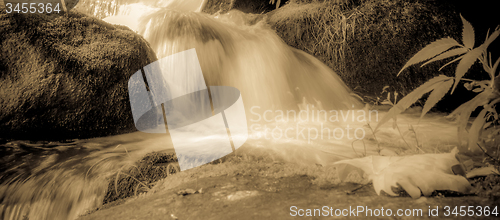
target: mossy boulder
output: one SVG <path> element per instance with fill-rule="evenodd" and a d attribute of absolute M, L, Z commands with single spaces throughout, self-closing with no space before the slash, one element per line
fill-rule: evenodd
<path fill-rule="evenodd" d="M 441 72 L 437 71 L 441 63 L 423 68 L 415 67 L 410 68 L 400 77 L 395 76 L 407 60 L 426 45 L 435 40 L 448 36 L 459 38 L 461 31 L 461 21 L 459 15 L 450 6 L 433 1 L 404 1 L 382 0 L 347 1 L 327 1 L 321 2 L 304 3 L 300 1 L 295 1 L 271 13 L 269 21 L 286 43 L 297 48 L 305 51 L 317 57 L 336 71 L 353 90 L 363 95 L 372 95 L 379 94 L 384 86 L 391 86 L 396 91 L 403 94 L 407 94 L 422 83 L 439 74 L 453 75 L 452 69 L 446 69 Z"/>
<path fill-rule="evenodd" d="M 291 0 L 288 4 L 268 14 L 270 23 L 287 44 L 307 52 L 317 57 L 338 73 L 346 83 L 351 88 L 368 102 L 377 102 L 377 98 L 385 99 L 387 94 L 380 95 L 383 88 L 388 85 L 390 93 L 397 91 L 400 99 L 431 78 L 441 74 L 454 76 L 456 63 L 441 69 L 439 68 L 454 58 L 447 59 L 424 66 L 416 65 L 410 67 L 397 76 L 398 72 L 411 57 L 431 42 L 444 37 L 451 37 L 461 42 L 462 27 L 461 14 L 473 24 L 476 34 L 476 46 L 483 42 L 488 29 L 493 30 L 499 23 L 494 17 L 496 13 L 490 2 L 481 1 L 472 3 L 447 0 L 428 0 L 424 1 L 406 0 Z M 452 95 L 448 94 L 435 108 L 440 111 L 451 111 L 476 95 L 460 85 Z M 467 78 L 483 80 L 484 72 L 481 64 L 475 63 L 466 75 Z M 494 42 L 490 47 L 494 60 L 498 57 L 498 43 Z"/>
<path fill-rule="evenodd" d="M 240 10 L 241 11 L 247 13 L 259 14 L 269 12 L 276 9 L 276 1 L 274 4 L 268 0 L 208 0 L 203 11 L 204 12 L 209 14 L 213 14 L 218 12 L 225 13 L 232 9 Z M 282 0 L 279 5 L 284 5 L 289 0 Z"/>
<path fill-rule="evenodd" d="M 144 39 L 126 27 L 115 26 L 77 12 L 72 12 L 56 17 L 34 14 L 7 14 L 1 8 L 0 21 L 0 77 L 0 133 L 0 138 L 13 139 L 57 140 L 111 135 L 129 132 L 135 130 L 129 102 L 127 85 L 130 76 L 142 67 L 156 60 L 156 55 Z"/>

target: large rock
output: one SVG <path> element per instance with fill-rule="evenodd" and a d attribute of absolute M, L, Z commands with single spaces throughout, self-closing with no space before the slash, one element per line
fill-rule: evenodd
<path fill-rule="evenodd" d="M 138 3 L 154 7 L 163 7 L 168 0 L 164 1 L 124 0 L 105 1 L 93 0 L 79 0 L 79 2 L 75 8 L 77 11 L 97 17 L 101 19 L 110 16 L 114 16 L 124 12 L 122 6 Z M 236 9 L 247 13 L 262 14 L 276 9 L 276 4 L 271 3 L 269 0 L 206 0 L 206 4 L 202 11 L 209 14 L 214 14 L 218 12 L 225 13 L 232 9 Z M 281 0 L 280 5 L 282 6 L 289 0 Z"/>
<path fill-rule="evenodd" d="M 323 1 L 299 0 L 291 0 L 290 3 L 268 14 L 269 22 L 288 45 L 301 49 L 315 56 L 337 72 L 350 88 L 370 102 L 375 102 L 377 98 L 385 99 L 386 93 L 380 95 L 385 86 L 390 86 L 389 91 L 398 91 L 400 99 L 431 78 L 441 74 L 455 76 L 456 63 L 439 70 L 440 67 L 454 58 L 447 59 L 424 66 L 414 65 L 410 67 L 397 76 L 398 72 L 411 57 L 427 45 L 436 40 L 445 37 L 452 37 L 461 43 L 462 25 L 460 13 L 473 24 L 476 32 L 476 46 L 483 42 L 488 28 L 494 29 L 498 24 L 498 19 L 493 19 L 495 7 L 488 7 L 488 4 L 468 4 L 460 1 L 438 0 L 417 1 L 413 0 L 363 0 L 345 1 L 327 0 Z M 475 93 L 468 91 L 460 84 L 452 95 L 448 95 L 437 105 L 437 109 L 443 111 L 451 111 L 464 102 L 475 96 Z M 465 77 L 479 79 L 485 75 L 480 64 L 475 64 Z M 491 44 L 489 49 L 494 52 L 495 45 Z M 498 53 L 493 52 L 494 61 Z"/>
<path fill-rule="evenodd" d="M 225 13 L 232 9 L 239 10 L 246 13 L 250 13 L 259 14 L 268 12 L 276 9 L 276 1 L 274 4 L 268 0 L 208 0 L 203 11 L 204 12 L 209 14 L 213 14 L 218 12 Z M 284 5 L 288 0 L 281 0 L 280 5 Z"/>
<path fill-rule="evenodd" d="M 0 54 L 0 138 L 11 139 L 46 139 L 55 140 L 101 136 L 130 132 L 135 130 L 128 97 L 127 83 L 130 76 L 142 67 L 156 60 L 155 54 L 143 38 L 127 28 L 108 24 L 95 18 L 74 12 L 62 16 L 49 18 L 43 15 L 29 14 L 6 14 L 4 9 L 0 9 Z"/>
<path fill-rule="evenodd" d="M 461 30 L 461 23 L 459 15 L 442 4 L 438 4 L 431 1 L 404 1 L 382 0 L 354 1 L 341 4 L 336 1 L 328 0 L 322 3 L 305 3 L 295 0 L 296 3 L 289 4 L 277 10 L 270 15 L 270 22 L 287 44 L 303 50 L 312 54 L 334 69 L 353 90 L 363 95 L 373 95 L 380 94 L 384 86 L 390 86 L 401 94 L 407 94 L 419 85 L 438 74 L 443 74 L 438 72 L 439 65 L 430 65 L 424 69 L 416 68 L 412 66 L 399 77 L 396 76 L 407 60 L 426 45 L 433 41 L 446 36 L 458 37 Z M 449 69 L 445 69 L 445 74 L 453 74 Z"/>

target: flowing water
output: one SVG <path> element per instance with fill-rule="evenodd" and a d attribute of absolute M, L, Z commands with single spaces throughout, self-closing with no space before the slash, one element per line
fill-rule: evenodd
<path fill-rule="evenodd" d="M 287 46 L 265 22 L 265 15 L 248 15 L 237 11 L 215 16 L 199 13 L 205 1 L 195 1 L 179 5 L 172 1 L 165 1 L 154 4 L 147 4 L 134 2 L 115 4 L 115 10 L 107 10 L 94 6 L 99 13 L 116 16 L 104 20 L 113 23 L 120 22 L 134 29 L 147 40 L 160 58 L 190 49 L 195 48 L 207 85 L 212 86 L 230 86 L 240 89 L 243 100 L 249 129 L 249 138 L 239 152 L 250 154 L 266 154 L 278 159 L 307 164 L 329 165 L 338 160 L 377 153 L 382 149 L 391 149 L 397 152 L 421 148 L 447 151 L 456 145 L 456 131 L 452 123 L 438 114 L 419 119 L 418 112 L 400 115 L 395 129 L 390 122 L 381 127 L 374 136 L 373 130 L 385 112 L 364 108 L 363 103 L 351 95 L 349 90 L 339 76 L 318 60 L 304 52 Z M 74 219 L 87 210 L 97 207 L 102 203 L 108 184 L 109 178 L 121 168 L 140 160 L 145 154 L 155 151 L 174 151 L 171 138 L 166 134 L 151 134 L 137 132 L 115 136 L 62 142 L 44 142 L 12 141 L 1 144 L 0 209 L 2 219 L 21 219 L 25 216 L 32 220 L 41 219 Z"/>

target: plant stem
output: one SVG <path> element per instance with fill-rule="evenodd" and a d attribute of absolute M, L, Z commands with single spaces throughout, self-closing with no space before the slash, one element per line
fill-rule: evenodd
<path fill-rule="evenodd" d="M 410 146 L 404 138 L 404 136 L 403 136 L 401 131 L 398 125 L 397 124 L 396 122 L 396 127 L 401 137 L 408 147 L 408 148 L 412 148 Z M 421 149 L 418 145 L 418 141 L 417 140 L 417 144 L 416 148 L 422 152 L 425 153 L 425 151 Z"/>
<path fill-rule="evenodd" d="M 412 129 L 410 130 L 414 133 L 417 146 L 416 147 L 421 151 L 424 153 L 426 153 L 422 148 L 421 150 L 420 146 L 417 136 L 417 134 L 413 126 L 411 126 Z"/>
<path fill-rule="evenodd" d="M 377 144 L 377 148 L 380 153 L 380 142 L 379 142 L 373 129 L 369 123 L 367 123 L 367 124 L 371 131 L 373 135 L 375 140 L 376 140 Z"/>
<path fill-rule="evenodd" d="M 410 146 L 404 138 L 404 136 L 403 136 L 401 131 L 400 130 L 399 125 L 398 127 L 397 123 L 395 123 L 396 125 L 396 127 L 403 141 L 404 141 L 408 148 L 412 148 Z"/>

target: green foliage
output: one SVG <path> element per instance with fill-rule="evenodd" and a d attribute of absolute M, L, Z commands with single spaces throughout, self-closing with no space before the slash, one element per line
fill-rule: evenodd
<path fill-rule="evenodd" d="M 403 67 L 399 72 L 398 75 L 409 66 L 426 61 L 422 66 L 435 61 L 458 56 L 460 56 L 446 64 L 441 68 L 455 62 L 458 62 L 455 72 L 455 77 L 449 77 L 442 75 L 433 78 L 416 89 L 402 99 L 390 109 L 387 115 L 380 121 L 375 130 L 390 119 L 395 117 L 422 97 L 424 94 L 431 93 L 424 106 L 421 116 L 422 117 L 446 95 L 450 89 L 452 94 L 460 81 L 469 81 L 464 86 L 469 90 L 478 93 L 474 98 L 463 104 L 451 113 L 449 117 L 457 118 L 458 125 L 458 132 L 459 142 L 464 136 L 467 143 L 467 149 L 473 152 L 483 150 L 478 143 L 481 133 L 489 125 L 493 122 L 498 121 L 498 115 L 495 109 L 495 105 L 500 102 L 500 88 L 494 85 L 499 84 L 500 77 L 495 77 L 500 59 L 499 57 L 493 65 L 491 58 L 491 53 L 486 52 L 488 47 L 500 34 L 500 26 L 497 27 L 493 33 L 487 35 L 485 42 L 474 49 L 475 35 L 474 30 L 471 24 L 461 16 L 463 25 L 462 34 L 462 44 L 451 38 L 442 38 L 431 43 L 414 55 Z M 484 70 L 488 75 L 490 79 L 481 81 L 464 78 L 465 75 L 472 66 L 478 60 L 481 62 Z M 472 124 L 467 133 L 466 129 L 472 112 L 481 106 L 483 108 Z"/>

